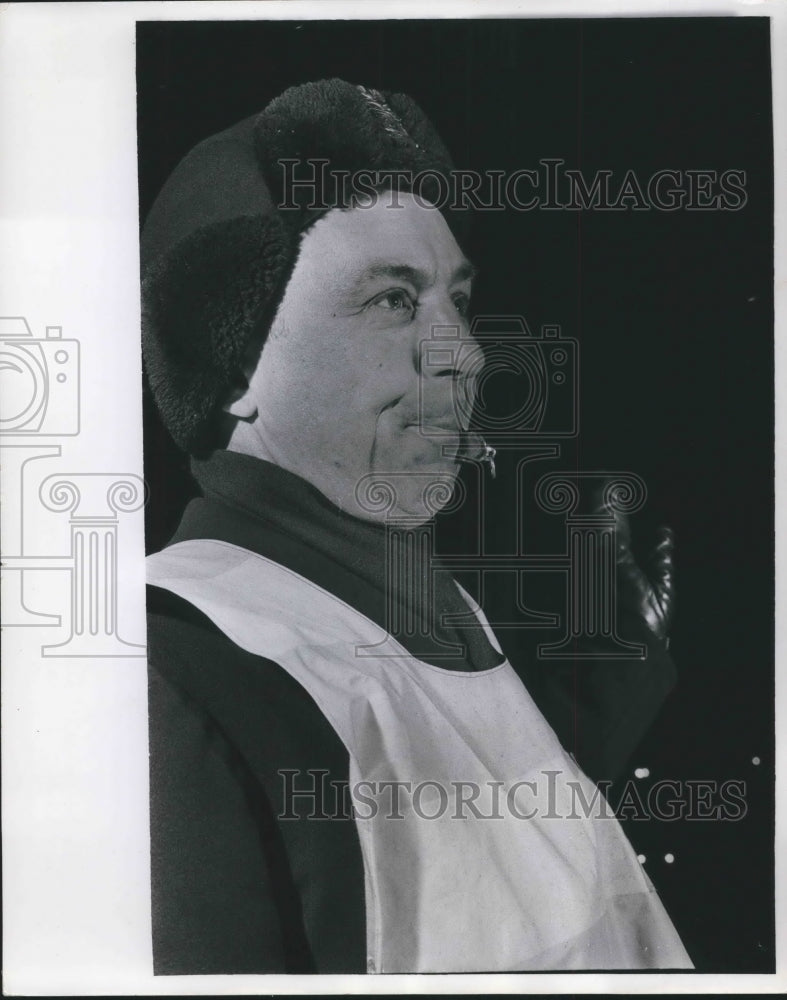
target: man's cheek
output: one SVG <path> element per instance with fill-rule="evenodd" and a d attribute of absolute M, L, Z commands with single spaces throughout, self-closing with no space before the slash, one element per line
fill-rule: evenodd
<path fill-rule="evenodd" d="M 403 427 L 394 413 L 384 414 L 379 421 L 376 437 L 375 458 L 375 471 L 397 473 L 409 471 L 416 473 L 444 464 L 442 460 L 442 450 L 438 442 L 422 433 L 417 426 Z"/>

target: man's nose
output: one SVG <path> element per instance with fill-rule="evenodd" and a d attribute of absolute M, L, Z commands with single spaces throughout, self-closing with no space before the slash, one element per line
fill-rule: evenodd
<path fill-rule="evenodd" d="M 417 341 L 413 346 L 413 359 L 417 372 L 425 378 L 438 378 L 463 381 L 476 380 L 483 366 L 484 360 L 480 345 L 471 333 L 468 321 L 459 316 L 452 301 L 449 308 L 436 308 L 423 315 L 417 334 Z"/>
<path fill-rule="evenodd" d="M 418 375 L 420 409 L 430 415 L 451 413 L 460 427 L 467 428 L 472 423 L 477 397 L 478 376 L 483 366 L 483 356 L 478 343 L 471 335 L 467 322 L 456 314 L 455 308 L 452 314 L 433 319 L 426 329 L 421 330 L 415 365 Z"/>

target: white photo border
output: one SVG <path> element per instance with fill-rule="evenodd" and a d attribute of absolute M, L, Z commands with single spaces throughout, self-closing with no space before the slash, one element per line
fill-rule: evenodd
<path fill-rule="evenodd" d="M 0 165 L 0 316 L 23 316 L 35 338 L 77 342 L 83 395 L 78 431 L 53 431 L 24 455 L 33 486 L 43 498 L 46 478 L 66 479 L 78 493 L 49 482 L 50 511 L 71 509 L 71 520 L 43 513 L 25 558 L 57 560 L 68 548 L 78 506 L 87 519 L 115 518 L 118 563 L 122 561 L 122 597 L 112 624 L 113 652 L 75 647 L 69 659 L 47 656 L 36 627 L 3 631 L 3 753 L 4 990 L 7 995 L 206 995 L 406 993 L 751 993 L 787 991 L 787 904 L 787 820 L 784 796 L 777 796 L 776 835 L 777 971 L 775 975 L 615 974 L 543 974 L 395 976 L 153 976 L 150 937 L 143 512 L 133 493 L 142 483 L 142 422 L 139 293 L 135 51 L 137 20 L 215 20 L 638 16 L 769 16 L 771 23 L 775 169 L 776 521 L 776 674 L 778 719 L 783 719 L 787 682 L 787 607 L 785 469 L 778 445 L 784 439 L 787 351 L 787 13 L 786 0 L 742 2 L 632 2 L 547 0 L 472 2 L 280 2 L 4 3 L 0 18 L 0 135 L 5 152 Z M 3 555 L 23 556 L 7 547 L 28 504 L 6 466 L 3 471 Z M 61 605 L 71 570 L 65 565 L 30 584 L 34 606 Z M 776 776 L 787 774 L 787 738 L 776 726 Z M 115 489 L 108 515 L 98 510 Z"/>

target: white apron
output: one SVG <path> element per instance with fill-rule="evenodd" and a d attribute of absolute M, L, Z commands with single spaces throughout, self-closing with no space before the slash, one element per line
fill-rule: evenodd
<path fill-rule="evenodd" d="M 692 968 L 691 962 L 652 885 L 602 795 L 566 753 L 509 663 L 479 673 L 448 670 L 417 660 L 375 623 L 321 588 L 275 562 L 234 545 L 211 539 L 180 542 L 148 558 L 148 582 L 187 599 L 243 650 L 274 660 L 308 691 L 346 746 L 365 874 L 368 970 L 381 973 L 498 972 L 545 970 Z M 478 607 L 473 608 L 496 650 L 500 648 Z M 393 790 L 380 782 L 403 782 L 392 804 Z"/>

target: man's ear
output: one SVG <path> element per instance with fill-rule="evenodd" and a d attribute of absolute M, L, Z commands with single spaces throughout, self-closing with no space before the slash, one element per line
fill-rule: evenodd
<path fill-rule="evenodd" d="M 260 362 L 263 345 L 259 339 L 253 339 L 246 345 L 241 369 L 236 375 L 233 383 L 222 406 L 222 410 L 227 414 L 241 420 L 253 421 L 258 414 L 258 407 L 255 395 L 252 390 L 256 372 Z"/>
<path fill-rule="evenodd" d="M 249 382 L 244 379 L 242 384 L 233 386 L 221 409 L 226 413 L 242 420 L 253 420 L 257 415 L 258 410 L 256 401 L 252 392 Z"/>

